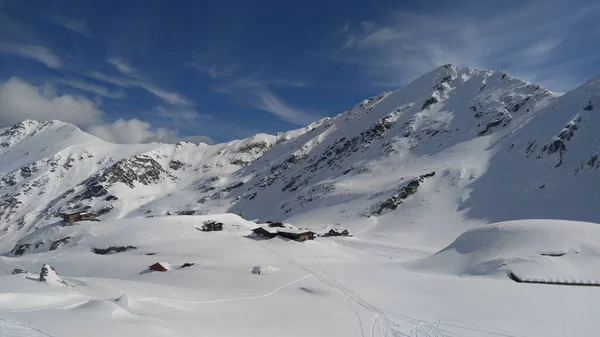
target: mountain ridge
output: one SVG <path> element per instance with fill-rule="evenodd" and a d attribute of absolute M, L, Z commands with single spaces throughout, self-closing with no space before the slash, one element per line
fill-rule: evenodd
<path fill-rule="evenodd" d="M 247 138 L 214 145 L 186 143 L 168 144 L 157 143 L 124 145 L 112 144 L 85 133 L 75 126 L 58 121 L 45 122 L 25 121 L 0 130 L 0 227 L 0 249 L 7 252 L 20 237 L 56 221 L 57 211 L 86 207 L 104 219 L 230 212 L 241 214 L 247 219 L 286 220 L 313 227 L 341 222 L 358 231 L 396 236 L 406 232 L 428 237 L 439 235 L 441 242 L 478 224 L 547 214 L 573 220 L 600 221 L 598 216 L 587 210 L 597 196 L 591 189 L 582 191 L 575 199 L 587 200 L 573 211 L 555 208 L 597 177 L 600 136 L 591 124 L 600 126 L 594 110 L 600 106 L 600 75 L 562 96 L 537 85 L 510 77 L 504 73 L 442 65 L 397 90 L 380 94 L 364 100 L 336 116 L 323 118 L 305 127 L 274 135 L 260 134 Z M 490 191 L 497 193 L 500 206 L 509 205 L 503 215 L 494 209 Z M 562 196 L 538 195 L 541 190 L 561 192 Z M 441 212 L 448 220 L 447 224 L 435 224 Z M 521 210 L 517 202 L 533 204 L 530 210 Z M 512 170 L 523 172 L 515 178 L 508 173 Z M 545 213 L 541 197 L 549 208 Z"/>

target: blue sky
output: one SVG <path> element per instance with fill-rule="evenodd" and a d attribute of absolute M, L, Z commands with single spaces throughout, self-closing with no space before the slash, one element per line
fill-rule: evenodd
<path fill-rule="evenodd" d="M 65 120 L 105 139 L 120 143 L 181 140 L 219 142 L 263 132 L 274 133 L 300 127 L 320 118 L 340 113 L 366 97 L 397 88 L 425 72 L 445 63 L 504 71 L 513 76 L 538 83 L 556 92 L 572 89 L 600 71 L 600 5 L 594 1 L 390 1 L 384 0 L 362 1 L 250 1 L 172 1 L 0 0 L 0 125 L 9 125 L 26 118 Z"/>

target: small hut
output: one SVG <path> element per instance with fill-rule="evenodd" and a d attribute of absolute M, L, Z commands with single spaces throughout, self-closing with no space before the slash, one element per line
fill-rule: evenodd
<path fill-rule="evenodd" d="M 165 272 L 169 270 L 169 264 L 165 262 L 158 262 L 154 264 L 148 267 L 150 268 L 148 269 L 156 271 Z"/>
<path fill-rule="evenodd" d="M 222 231 L 223 229 L 223 223 L 211 220 L 207 221 L 206 221 L 201 228 L 202 231 Z"/>
<path fill-rule="evenodd" d="M 65 212 L 59 213 L 59 216 L 62 217 L 64 223 L 69 224 L 71 224 L 75 222 L 87 220 L 95 220 L 94 216 L 91 214 L 85 211 L 71 211 L 69 212 Z"/>
<path fill-rule="evenodd" d="M 315 233 L 309 230 L 303 230 L 288 228 L 284 229 L 279 229 L 278 231 L 278 235 L 286 238 L 301 242 L 308 240 L 314 240 L 315 236 Z"/>
<path fill-rule="evenodd" d="M 253 233 L 262 237 L 268 239 L 274 238 L 278 233 L 277 231 L 270 228 L 260 227 L 258 227 L 252 230 Z"/>
<path fill-rule="evenodd" d="M 340 233 L 333 229 L 331 229 L 323 236 L 339 236 L 340 234 Z"/>

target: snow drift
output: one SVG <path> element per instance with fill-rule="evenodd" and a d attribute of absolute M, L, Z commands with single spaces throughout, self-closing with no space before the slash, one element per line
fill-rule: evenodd
<path fill-rule="evenodd" d="M 422 259 L 405 263 L 413 270 L 459 275 L 489 275 L 504 276 L 509 270 L 526 277 L 582 280 L 600 280 L 600 269 L 597 264 L 600 254 L 600 224 L 559 220 L 522 220 L 492 224 L 465 232 L 447 247 L 433 255 Z"/>

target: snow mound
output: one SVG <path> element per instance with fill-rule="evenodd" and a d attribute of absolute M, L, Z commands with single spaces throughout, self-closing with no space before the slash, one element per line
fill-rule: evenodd
<path fill-rule="evenodd" d="M 67 285 L 65 281 L 60 278 L 53 267 L 45 263 L 42 267 L 40 274 L 39 280 L 47 283 L 54 286 L 65 286 Z"/>
<path fill-rule="evenodd" d="M 409 268 L 419 271 L 460 275 L 505 275 L 509 271 L 530 277 L 548 277 L 579 280 L 600 280 L 600 268 L 590 268 L 600 256 L 600 224 L 559 220 L 521 220 L 492 224 L 465 232 L 447 247 L 433 255 L 405 263 Z"/>
<path fill-rule="evenodd" d="M 95 299 L 93 300 L 89 300 L 82 304 L 71 309 L 71 311 L 81 313 L 91 313 L 97 316 L 103 317 L 109 316 L 115 318 L 126 318 L 134 315 L 123 307 L 110 300 L 99 300 Z"/>
<path fill-rule="evenodd" d="M 123 294 L 117 298 L 113 300 L 114 303 L 123 309 L 131 313 L 134 313 L 139 311 L 142 307 L 138 302 L 132 299 L 126 294 Z"/>

